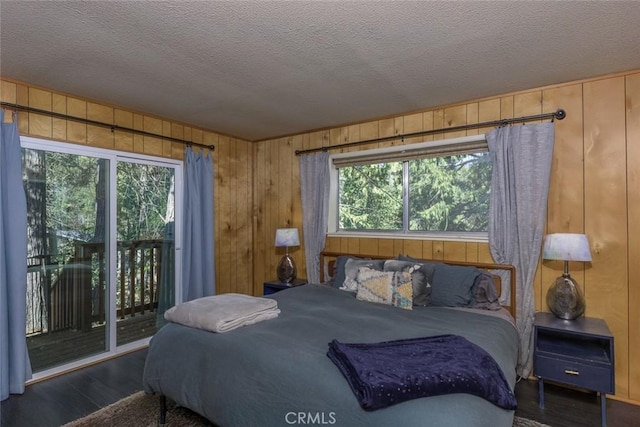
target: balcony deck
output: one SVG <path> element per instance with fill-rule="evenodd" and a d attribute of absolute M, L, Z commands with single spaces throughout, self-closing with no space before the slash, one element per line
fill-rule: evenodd
<path fill-rule="evenodd" d="M 39 334 L 26 337 L 32 369 L 34 373 L 66 363 L 103 352 L 106 347 L 105 324 L 92 327 L 89 331 L 67 329 L 46 334 Z M 117 321 L 117 339 L 118 345 L 129 343 L 151 336 L 156 333 L 156 312 L 147 312 L 143 314 L 138 314 Z"/>

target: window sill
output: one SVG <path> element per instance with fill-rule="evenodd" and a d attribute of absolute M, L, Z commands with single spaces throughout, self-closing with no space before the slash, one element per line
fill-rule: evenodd
<path fill-rule="evenodd" d="M 443 232 L 421 233 L 382 232 L 366 232 L 346 231 L 328 232 L 326 237 L 351 238 L 368 238 L 389 239 L 412 240 L 426 240 L 443 241 L 466 242 L 488 243 L 488 233 Z"/>

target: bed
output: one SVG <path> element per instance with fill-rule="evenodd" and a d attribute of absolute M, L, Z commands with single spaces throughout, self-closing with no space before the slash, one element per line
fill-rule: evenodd
<path fill-rule="evenodd" d="M 353 292 L 343 290 L 329 284 L 309 284 L 281 291 L 268 297 L 276 300 L 281 313 L 275 318 L 221 334 L 169 322 L 151 339 L 144 371 L 143 384 L 146 393 L 159 395 L 162 408 L 165 397 L 196 412 L 222 427 L 298 425 L 375 426 L 512 426 L 514 410 L 503 409 L 483 398 L 467 393 L 446 394 L 412 399 L 374 410 L 365 410 L 342 372 L 328 356 L 329 343 L 335 340 L 341 343 L 377 343 L 421 337 L 448 336 L 461 337 L 486 351 L 498 365 L 510 390 L 515 386 L 518 337 L 510 311 L 426 305 L 403 309 L 390 305 L 360 300 Z M 515 278 L 513 266 L 477 264 L 481 271 L 507 271 Z M 323 253 L 322 265 L 337 264 L 340 259 L 349 258 L 343 254 Z M 473 267 L 466 263 L 446 263 L 447 266 Z M 379 258 L 358 256 L 360 260 Z M 496 281 L 497 292 L 502 284 Z"/>

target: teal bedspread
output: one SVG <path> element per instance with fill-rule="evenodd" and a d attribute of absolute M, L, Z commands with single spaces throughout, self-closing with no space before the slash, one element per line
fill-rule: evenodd
<path fill-rule="evenodd" d="M 467 426 L 508 427 L 512 426 L 514 411 L 503 409 L 479 397 L 468 394 L 452 394 L 414 399 L 374 411 L 363 410 L 343 375 L 327 356 L 328 346 L 332 340 L 354 343 L 368 343 L 447 334 L 459 335 L 484 349 L 500 366 L 512 390 L 515 384 L 518 334 L 513 325 L 503 319 L 473 312 L 436 307 L 418 307 L 408 310 L 356 300 L 353 294 L 320 285 L 305 285 L 273 294 L 281 311 L 280 317 L 222 334 L 217 334 L 171 323 L 162 328 L 151 340 L 143 376 L 144 390 L 148 393 L 160 394 L 199 413 L 221 427 L 249 426 L 327 425 L 342 426 Z"/>

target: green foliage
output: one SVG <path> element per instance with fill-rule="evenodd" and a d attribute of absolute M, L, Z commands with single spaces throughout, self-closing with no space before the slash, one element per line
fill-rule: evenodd
<path fill-rule="evenodd" d="M 486 231 L 488 226 L 488 209 L 491 172 L 491 165 L 486 152 L 472 155 L 459 155 L 409 161 L 409 217 L 410 223 L 408 228 L 412 231 L 454 231 L 473 232 Z"/>
<path fill-rule="evenodd" d="M 340 168 L 339 227 L 345 230 L 403 230 L 403 188 L 402 175 L 403 167 L 408 167 L 409 231 L 450 231 L 479 232 L 487 230 L 488 221 L 489 194 L 491 175 L 491 163 L 487 152 L 472 154 L 412 160 L 404 163 L 397 162 Z"/>
<path fill-rule="evenodd" d="M 64 233 L 70 232 L 80 240 L 90 239 L 95 233 L 96 183 L 98 176 L 98 160 L 90 157 L 50 152 L 46 152 L 43 178 L 46 183 L 46 229 L 60 231 Z"/>
<path fill-rule="evenodd" d="M 173 181 L 173 169 L 158 166 L 119 162 L 117 167 L 118 229 L 118 240 L 139 240 L 158 239 L 162 238 L 165 224 L 173 220 L 173 211 L 167 212 L 168 194 L 172 197 Z"/>
<path fill-rule="evenodd" d="M 402 230 L 402 163 L 392 163 L 365 165 L 340 169 L 340 196 L 339 223 L 341 229 L 356 230 L 364 229 L 371 230 Z"/>
<path fill-rule="evenodd" d="M 79 155 L 35 150 L 23 150 L 23 164 L 30 217 L 42 220 L 51 240 L 50 250 L 60 255 L 61 261 L 69 258 L 73 253 L 73 242 L 104 241 L 108 207 L 105 203 L 108 184 L 108 160 Z M 173 168 L 125 162 L 118 162 L 117 169 L 117 241 L 131 240 L 162 239 L 165 223 L 173 220 Z M 37 191 L 42 185 L 47 189 L 43 193 Z"/>

